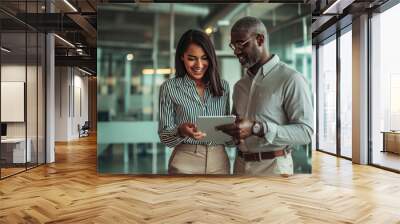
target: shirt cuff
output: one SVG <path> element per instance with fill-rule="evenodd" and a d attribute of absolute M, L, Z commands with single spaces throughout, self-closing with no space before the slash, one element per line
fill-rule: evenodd
<path fill-rule="evenodd" d="M 170 148 L 173 148 L 185 141 L 189 139 L 189 137 L 183 137 L 179 135 L 178 130 L 177 128 L 174 128 L 159 134 L 160 136 L 160 138 L 164 144 Z"/>
<path fill-rule="evenodd" d="M 277 132 L 277 130 L 278 126 L 275 124 L 271 122 L 263 122 L 264 128 L 265 138 L 268 143 L 272 144 L 276 136 Z"/>
<path fill-rule="evenodd" d="M 262 128 L 263 132 L 262 134 L 263 134 L 264 137 L 268 132 L 268 127 L 266 123 L 267 122 L 261 122 L 263 129 Z"/>
<path fill-rule="evenodd" d="M 186 140 L 190 138 L 187 136 L 181 136 L 179 132 L 178 128 L 175 128 L 174 132 L 173 132 L 176 138 L 177 138 L 178 144 L 181 143 L 181 142 Z"/>

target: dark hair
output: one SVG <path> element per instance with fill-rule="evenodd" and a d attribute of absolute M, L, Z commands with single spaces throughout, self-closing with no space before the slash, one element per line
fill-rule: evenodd
<path fill-rule="evenodd" d="M 181 37 L 176 48 L 175 63 L 176 73 L 176 77 L 184 77 L 187 72 L 184 63 L 181 59 L 184 53 L 187 49 L 190 44 L 195 44 L 201 47 L 207 56 L 209 62 L 207 70 L 204 76 L 202 82 L 210 84 L 211 92 L 214 97 L 223 95 L 223 89 L 218 70 L 218 65 L 217 61 L 214 47 L 208 35 L 201 31 L 192 29 L 185 32 Z"/>

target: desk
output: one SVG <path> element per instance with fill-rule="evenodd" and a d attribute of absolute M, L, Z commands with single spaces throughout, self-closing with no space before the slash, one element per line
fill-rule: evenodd
<path fill-rule="evenodd" d="M 390 152 L 400 154 L 400 131 L 394 131 L 396 132 L 388 131 L 386 132 L 380 132 L 383 133 L 383 152 Z"/>
<path fill-rule="evenodd" d="M 2 159 L 6 159 L 6 163 L 25 163 L 25 158 L 27 158 L 27 162 L 31 162 L 31 145 L 32 143 L 30 138 L 27 139 L 27 144 L 28 142 L 25 155 L 25 138 L 7 138 L 5 139 L 1 139 L 1 153 Z"/>

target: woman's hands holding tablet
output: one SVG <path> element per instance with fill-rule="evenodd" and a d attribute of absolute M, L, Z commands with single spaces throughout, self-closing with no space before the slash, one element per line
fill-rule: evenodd
<path fill-rule="evenodd" d="M 207 134 L 200 131 L 198 131 L 196 125 L 192 123 L 182 123 L 178 128 L 179 135 L 183 136 L 184 137 L 189 137 L 198 140 L 203 139 L 206 135 Z"/>

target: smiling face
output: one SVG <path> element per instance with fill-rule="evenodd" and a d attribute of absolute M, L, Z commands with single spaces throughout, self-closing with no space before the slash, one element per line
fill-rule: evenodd
<path fill-rule="evenodd" d="M 209 60 L 206 54 L 202 48 L 198 45 L 191 43 L 186 50 L 181 58 L 184 64 L 186 71 L 191 79 L 195 80 L 202 80 L 202 79 L 206 73 L 209 64 Z"/>
<path fill-rule="evenodd" d="M 252 34 L 247 32 L 232 32 L 231 35 L 231 43 L 235 45 L 242 45 L 242 47 L 237 47 L 234 51 L 234 53 L 243 67 L 248 68 L 250 68 L 260 61 L 261 57 L 261 50 L 260 46 L 257 46 L 257 35 Z"/>

